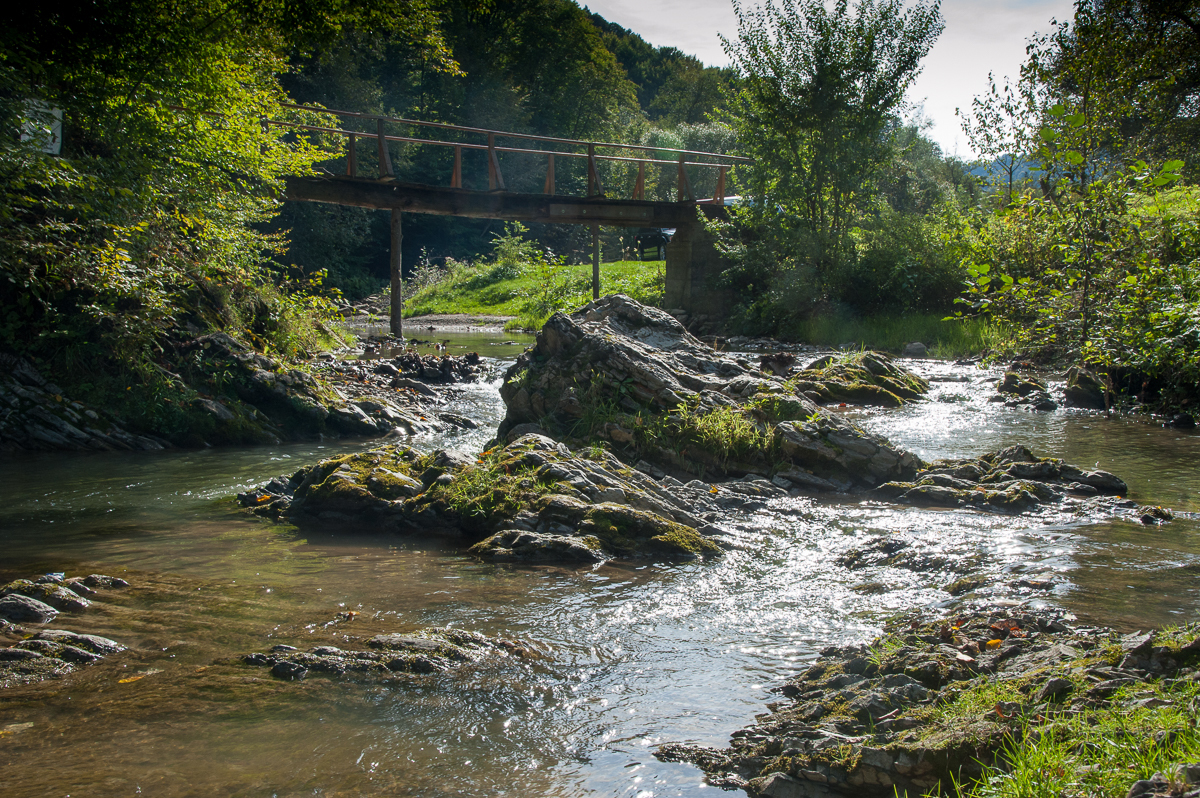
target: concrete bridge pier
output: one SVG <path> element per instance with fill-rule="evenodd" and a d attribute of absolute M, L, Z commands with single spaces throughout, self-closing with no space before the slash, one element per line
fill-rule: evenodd
<path fill-rule="evenodd" d="M 666 249 L 664 307 L 670 310 L 681 309 L 687 311 L 692 320 L 705 315 L 720 321 L 732 307 L 732 293 L 718 285 L 719 276 L 729 266 L 729 262 L 716 250 L 714 237 L 697 221 L 678 226 Z"/>

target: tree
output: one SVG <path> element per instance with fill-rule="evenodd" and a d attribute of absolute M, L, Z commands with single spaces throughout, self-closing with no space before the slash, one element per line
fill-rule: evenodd
<path fill-rule="evenodd" d="M 1033 89 L 1027 80 L 1015 87 L 1006 80 L 1003 88 L 998 87 L 993 74 L 988 74 L 989 89 L 982 97 L 974 97 L 971 115 L 963 114 L 959 108 L 955 113 L 961 117 L 963 130 L 975 151 L 986 158 L 990 158 L 989 173 L 995 185 L 998 169 L 1001 184 L 1006 188 L 1004 205 L 1013 203 L 1017 175 L 1032 164 L 1029 157 L 1037 139 L 1039 110 Z"/>
<path fill-rule="evenodd" d="M 34 359 L 82 399 L 124 405 L 122 415 L 162 432 L 172 425 L 162 420 L 192 400 L 187 370 L 199 364 L 182 360 L 183 343 L 198 333 L 220 330 L 248 344 L 286 356 L 309 348 L 321 339 L 319 316 L 328 307 L 307 282 L 279 270 L 271 257 L 280 250 L 283 238 L 262 229 L 278 211 L 284 176 L 305 173 L 328 155 L 319 142 L 264 122 L 285 119 L 324 121 L 322 116 L 292 112 L 279 79 L 292 57 L 337 38 L 345 26 L 390 25 L 444 69 L 452 66 L 437 28 L 437 17 L 422 0 L 391 0 L 367 6 L 341 0 L 95 0 L 87 3 L 9 4 L 0 15 L 0 123 L 8 132 L 26 127 L 39 106 L 63 109 L 65 137 L 60 157 L 49 157 L 12 135 L 0 136 L 0 346 Z"/>
<path fill-rule="evenodd" d="M 1077 0 L 1072 21 L 1059 23 L 1051 33 L 1034 37 L 1028 48 L 1029 57 L 1022 70 L 1022 80 L 1037 88 L 1042 111 L 1061 102 L 1074 113 L 1084 113 L 1088 119 L 1083 131 L 1091 136 L 1091 144 L 1108 158 L 1121 157 L 1131 161 L 1193 156 L 1200 147 L 1200 127 L 1197 123 L 1196 98 L 1200 88 L 1200 4 L 1191 0 Z"/>
<path fill-rule="evenodd" d="M 730 111 L 742 145 L 756 160 L 747 182 L 764 198 L 745 213 L 791 240 L 778 243 L 812 268 L 818 288 L 838 272 L 848 256 L 848 231 L 873 190 L 872 181 L 889 158 L 889 144 L 884 133 L 919 71 L 920 62 L 944 27 L 937 2 L 906 5 L 899 0 L 862 0 L 851 7 L 847 0 L 840 0 L 830 8 L 821 0 L 769 0 L 759 8 L 749 10 L 734 2 L 740 25 L 737 39 L 722 41 L 741 82 Z M 781 207 L 784 220 L 766 219 Z"/>

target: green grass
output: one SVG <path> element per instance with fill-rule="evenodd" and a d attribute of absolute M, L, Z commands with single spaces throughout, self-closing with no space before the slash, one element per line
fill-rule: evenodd
<path fill-rule="evenodd" d="M 535 263 L 516 269 L 501 269 L 487 264 L 459 266 L 440 282 L 421 290 L 406 302 L 405 316 L 453 313 L 514 316 L 505 329 L 539 329 L 554 311 L 574 311 L 591 300 L 591 264 L 560 265 Z M 662 302 L 664 262 L 616 261 L 601 264 L 601 294 L 624 293 L 643 303 L 657 305 Z"/>
<path fill-rule="evenodd" d="M 1200 736 L 1195 719 L 1200 706 L 1200 682 L 1175 676 L 1123 686 L 1104 704 L 1080 711 L 1067 711 L 1067 704 L 1053 705 L 1043 714 L 1024 714 L 1010 729 L 995 764 L 987 767 L 981 779 L 958 782 L 928 796 L 947 795 L 965 798 L 1121 798 L 1133 782 L 1161 772 L 1170 778 L 1178 764 L 1200 762 Z M 951 701 L 917 711 L 932 728 L 959 728 L 973 719 L 985 716 L 998 702 L 1030 703 L 1029 687 L 1040 681 L 1034 673 L 1029 678 L 1004 681 L 981 678 L 968 685 Z M 1197 626 L 1193 624 L 1160 630 L 1155 643 L 1176 649 L 1196 638 Z M 1086 657 L 1112 664 L 1122 653 L 1115 641 L 1099 648 Z M 1090 686 L 1081 669 L 1054 669 L 1074 683 L 1077 696 Z M 1155 699 L 1147 706 L 1134 705 L 1138 700 Z M 1193 655 L 1183 655 L 1184 662 L 1194 662 Z"/>
<path fill-rule="evenodd" d="M 975 354 L 1004 347 L 1008 338 L 1004 328 L 986 319 L 946 319 L 943 314 L 909 314 L 901 316 L 877 316 L 869 318 L 851 319 L 835 317 L 819 317 L 800 322 L 794 333 L 801 342 L 836 347 L 850 342 L 865 348 L 901 352 L 906 344 L 919 341 L 927 345 L 932 355 L 944 358 L 952 358 Z"/>
<path fill-rule="evenodd" d="M 1033 723 L 1009 740 L 1002 755 L 1003 766 L 991 769 L 981 782 L 959 790 L 959 795 L 983 798 L 1051 798 L 1097 796 L 1122 797 L 1134 780 L 1149 778 L 1155 771 L 1170 776 L 1177 765 L 1200 760 L 1200 739 L 1194 723 L 1198 687 L 1193 681 L 1174 684 L 1139 685 L 1121 690 L 1115 701 L 1147 693 L 1172 704 L 1153 708 L 1106 707 L 1089 713 L 1057 718 L 1048 723 Z"/>

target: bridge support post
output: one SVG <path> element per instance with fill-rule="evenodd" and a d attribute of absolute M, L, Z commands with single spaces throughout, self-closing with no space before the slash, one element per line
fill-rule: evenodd
<path fill-rule="evenodd" d="M 713 236 L 696 220 L 678 227 L 666 247 L 666 259 L 664 297 L 664 307 L 669 310 L 686 310 L 694 321 L 699 316 L 708 315 L 718 322 L 728 311 L 732 303 L 729 292 L 716 284 L 719 276 L 729 265 L 716 249 Z"/>
<path fill-rule="evenodd" d="M 394 208 L 390 213 L 390 286 L 391 296 L 390 319 L 390 332 L 397 338 L 403 340 L 403 322 L 402 318 L 403 308 L 402 255 L 402 212 Z"/>
<path fill-rule="evenodd" d="M 599 234 L 599 225 L 591 224 L 592 242 L 592 291 L 594 300 L 599 298 L 600 294 L 600 257 Z"/>

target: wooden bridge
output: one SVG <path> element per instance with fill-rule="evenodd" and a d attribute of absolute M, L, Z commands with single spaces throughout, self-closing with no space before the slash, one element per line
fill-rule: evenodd
<path fill-rule="evenodd" d="M 676 229 L 667 251 L 665 305 L 693 309 L 704 304 L 697 301 L 704 290 L 703 277 L 712 270 L 717 253 L 704 243 L 697 210 L 711 217 L 725 215 L 727 172 L 736 163 L 751 163 L 750 159 L 729 155 L 650 146 L 576 140 L 302 106 L 289 108 L 337 117 L 367 131 L 272 120 L 269 125 L 345 139 L 345 173 L 287 179 L 286 199 L 391 210 L 392 333 L 402 337 L 401 214 L 407 212 L 545 223 L 588 224 L 592 229 L 593 297 L 600 296 L 599 235 L 599 225 Z M 392 147 L 402 148 L 407 157 L 415 148 L 441 148 L 442 156 L 420 149 L 424 171 L 448 173 L 447 185 L 398 181 Z M 556 169 L 560 163 L 575 173 L 581 165 L 585 178 L 564 181 L 584 190 L 582 196 L 561 193 Z M 440 138 L 423 138 L 391 132 L 400 127 L 438 130 Z M 713 186 L 711 196 L 697 199 L 689 171 Z M 633 179 L 625 197 L 617 197 L 613 186 L 618 178 Z M 481 167 L 464 182 L 464 154 Z M 658 199 L 647 199 L 647 175 L 653 176 Z M 609 171 L 610 190 L 606 190 L 601 175 Z M 509 190 L 512 183 L 521 183 L 526 191 Z M 528 190 L 533 176 L 541 192 Z M 486 191 L 481 187 L 486 169 Z"/>

